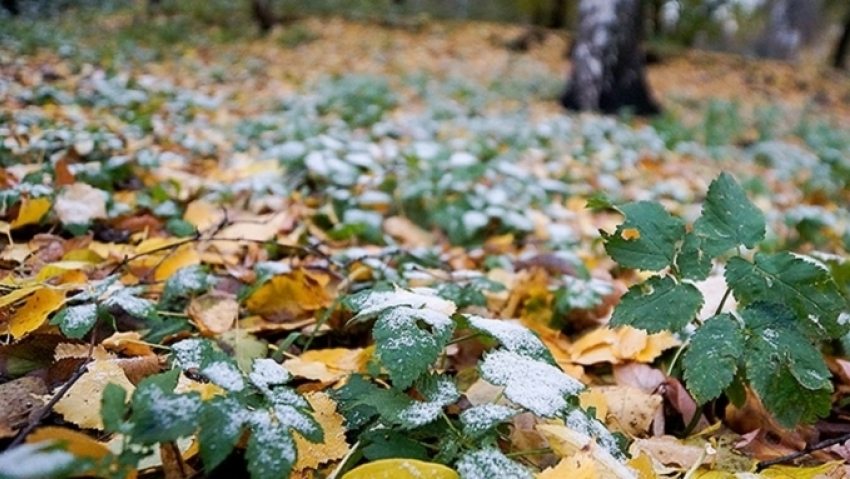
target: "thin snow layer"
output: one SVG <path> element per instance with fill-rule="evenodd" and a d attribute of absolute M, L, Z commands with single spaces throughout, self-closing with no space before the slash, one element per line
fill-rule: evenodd
<path fill-rule="evenodd" d="M 385 312 L 381 317 L 382 321 L 386 322 L 387 327 L 396 330 L 402 330 L 409 326 L 412 321 L 419 320 L 423 321 L 436 330 L 441 331 L 452 327 L 453 323 L 450 317 L 438 311 L 401 306 L 397 307 Z"/>
<path fill-rule="evenodd" d="M 254 360 L 253 369 L 249 376 L 252 383 L 261 390 L 267 390 L 274 385 L 286 384 L 291 378 L 290 373 L 273 359 L 265 358 Z"/>
<path fill-rule="evenodd" d="M 139 390 L 134 393 L 140 397 L 133 396 L 135 401 L 149 405 L 152 416 L 157 418 L 162 429 L 169 429 L 173 423 L 183 423 L 196 421 L 197 419 L 200 404 L 195 397 L 187 395 L 180 395 L 172 396 L 168 395 L 161 389 L 157 387 L 152 387 Z"/>
<path fill-rule="evenodd" d="M 205 349 L 205 345 L 203 341 L 199 339 L 186 339 L 172 345 L 172 352 L 174 356 L 176 364 L 183 370 L 194 369 L 199 369 L 202 361 Z"/>
<path fill-rule="evenodd" d="M 97 306 L 93 303 L 67 307 L 63 322 L 66 330 L 75 330 L 87 325 L 93 324 L 97 314 Z"/>
<path fill-rule="evenodd" d="M 526 468 L 508 458 L 497 449 L 491 447 L 476 451 L 464 454 L 458 462 L 456 467 L 462 479 L 490 479 L 501 478 L 522 479 L 526 478 L 530 479 L 534 476 Z"/>
<path fill-rule="evenodd" d="M 175 288 L 181 292 L 196 291 L 206 287 L 207 275 L 201 267 L 197 265 L 193 265 L 178 269 L 173 275 L 168 278 L 167 284 Z"/>
<path fill-rule="evenodd" d="M 104 300 L 103 304 L 107 306 L 117 306 L 121 308 L 126 312 L 134 317 L 143 318 L 148 316 L 156 308 L 151 301 L 135 296 L 140 290 L 136 288 L 124 288 L 113 294 Z"/>
<path fill-rule="evenodd" d="M 54 450 L 44 450 L 47 444 L 43 443 L 24 444 L 0 454 L 0 473 L 4 478 L 17 479 L 49 478 L 64 470 L 68 469 L 76 459 L 74 455 L 66 451 Z"/>
<path fill-rule="evenodd" d="M 448 315 L 454 314 L 456 308 L 455 304 L 436 296 L 434 290 L 427 288 L 416 288 L 410 291 L 402 289 L 397 289 L 393 291 L 382 291 L 369 294 L 360 300 L 356 306 L 360 309 L 358 316 L 367 316 L 379 313 L 386 309 L 397 306 L 408 306 L 413 308 L 430 310 L 439 312 Z"/>
<path fill-rule="evenodd" d="M 205 376 L 213 383 L 229 391 L 238 392 L 243 390 L 245 386 L 243 376 L 236 366 L 225 361 L 217 361 L 204 367 L 201 372 Z"/>
<path fill-rule="evenodd" d="M 483 378 L 493 384 L 505 387 L 504 394 L 511 401 L 542 417 L 553 417 L 568 406 L 565 396 L 573 396 L 579 393 L 584 387 L 580 382 L 570 377 L 554 366 L 508 351 L 497 350 L 487 355 L 480 366 Z"/>
<path fill-rule="evenodd" d="M 500 342 L 506 349 L 524 356 L 528 356 L 538 358 L 548 356 L 548 350 L 535 334 L 526 328 L 518 324 L 505 320 L 497 320 L 479 317 L 480 316 L 467 315 L 470 326 L 477 331 L 484 332 Z"/>
<path fill-rule="evenodd" d="M 500 423 L 514 416 L 520 412 L 513 408 L 507 406 L 495 404 L 483 404 L 463 411 L 460 415 L 461 422 L 464 426 L 464 431 L 466 435 L 476 436 L 480 435 L 493 428 Z"/>
<path fill-rule="evenodd" d="M 414 427 L 418 427 L 429 423 L 438 418 L 443 408 L 455 402 L 461 396 L 455 385 L 452 381 L 446 378 L 441 378 L 433 389 L 424 393 L 425 398 L 428 402 L 416 402 L 399 412 L 398 418 L 407 425 Z"/>
<path fill-rule="evenodd" d="M 615 458 L 619 460 L 625 459 L 624 453 L 620 450 L 619 445 L 616 439 L 606 427 L 600 422 L 589 417 L 584 411 L 578 410 L 574 410 L 565 416 L 565 426 L 569 429 L 586 435 L 590 438 L 595 438 L 597 443 Z M 631 477 L 627 475 L 623 477 Z"/>
<path fill-rule="evenodd" d="M 251 437 L 250 441 L 255 443 L 258 447 L 251 448 L 251 452 L 254 457 L 256 465 L 260 467 L 282 463 L 295 464 L 297 453 L 292 435 L 288 433 L 284 424 L 274 421 L 272 417 L 264 411 L 255 411 L 250 419 L 251 429 Z"/>

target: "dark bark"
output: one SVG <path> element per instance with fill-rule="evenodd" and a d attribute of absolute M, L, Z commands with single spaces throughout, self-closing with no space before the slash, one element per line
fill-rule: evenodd
<path fill-rule="evenodd" d="M 652 115 L 660 112 L 660 108 L 651 96 L 645 78 L 645 56 L 641 46 L 642 27 L 641 0 L 581 0 L 580 6 L 578 35 L 572 49 L 572 71 L 568 87 L 561 99 L 561 104 L 568 109 L 580 111 L 597 111 L 605 113 L 616 113 L 627 109 L 638 115 Z"/>
<path fill-rule="evenodd" d="M 848 50 L 850 50 L 850 11 L 848 11 L 844 21 L 843 31 L 834 51 L 833 62 L 833 66 L 838 69 L 845 70 L 847 69 L 847 62 Z"/>
<path fill-rule="evenodd" d="M 756 43 L 755 52 L 759 57 L 783 60 L 795 60 L 801 47 L 811 43 L 818 34 L 820 25 L 822 0 L 773 0 L 769 5 L 769 15 L 767 27 Z"/>
<path fill-rule="evenodd" d="M 566 27 L 567 13 L 567 0 L 551 0 L 551 5 L 549 19 L 547 26 L 553 29 L 562 29 Z"/>
<path fill-rule="evenodd" d="M 0 0 L 0 5 L 13 16 L 17 16 L 21 13 L 18 5 L 17 0 Z"/>
<path fill-rule="evenodd" d="M 276 22 L 276 20 L 270 0 L 251 0 L 252 16 L 258 25 L 263 34 L 267 34 L 273 27 Z"/>

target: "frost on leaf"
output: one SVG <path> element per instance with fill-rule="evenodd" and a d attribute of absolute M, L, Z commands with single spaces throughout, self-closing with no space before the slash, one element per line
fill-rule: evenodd
<path fill-rule="evenodd" d="M 133 425 L 132 434 L 133 440 L 141 444 L 153 444 L 159 442 L 166 442 L 191 435 L 196 430 L 198 422 L 201 402 L 200 394 L 196 393 L 177 394 L 173 392 L 177 382 L 179 370 L 175 369 L 166 373 L 149 377 L 140 382 L 133 396 L 131 403 L 133 408 L 130 421 Z"/>
<path fill-rule="evenodd" d="M 454 329 L 454 324 L 450 317 L 439 311 L 402 306 L 397 306 L 382 312 L 375 324 L 373 332 L 375 343 L 375 356 L 387 370 L 395 388 L 406 389 L 435 362 L 450 340 Z"/>
<path fill-rule="evenodd" d="M 492 447 L 491 447 L 463 454 L 457 464 L 456 468 L 462 479 L 481 479 L 504 478 L 522 479 L 526 478 L 530 479 L 534 477 L 529 470 L 510 459 L 497 449 Z"/>
<path fill-rule="evenodd" d="M 206 470 L 212 470 L 228 456 L 235 446 L 242 435 L 244 427 L 250 418 L 250 412 L 243 407 L 235 398 L 220 395 L 202 403 L 199 423 L 200 427 L 198 434 L 199 450 Z"/>
<path fill-rule="evenodd" d="M 289 477 L 297 458 L 297 451 L 295 442 L 287 426 L 274 421 L 270 416 L 262 411 L 256 411 L 251 417 L 251 433 L 247 446 L 246 457 L 248 461 L 248 468 L 252 479 L 278 479 L 282 477 Z"/>
<path fill-rule="evenodd" d="M 64 477 L 72 472 L 77 463 L 77 457 L 69 452 L 53 449 L 53 444 L 41 442 L 43 443 L 25 444 L 6 450 L 0 456 L 0 473 L 4 479 L 22 479 L 56 477 Z"/>
<path fill-rule="evenodd" d="M 80 338 L 90 331 L 96 321 L 98 316 L 97 305 L 93 303 L 70 306 L 58 313 L 52 321 L 53 324 L 58 324 L 62 332 L 70 338 Z"/>
<path fill-rule="evenodd" d="M 440 313 L 445 316 L 450 316 L 457 310 L 454 303 L 436 296 L 434 291 L 428 288 L 415 288 L 411 290 L 397 289 L 393 291 L 369 291 L 353 296 L 348 300 L 357 312 L 354 320 L 371 317 L 389 308 L 400 306 L 406 306 L 417 309 L 424 309 Z"/>
<path fill-rule="evenodd" d="M 142 292 L 141 288 L 128 287 L 119 289 L 103 301 L 103 304 L 110 307 L 115 306 L 119 307 L 127 313 L 137 318 L 153 319 L 157 317 L 155 304 L 151 301 L 143 298 L 140 298 L 136 295 Z"/>
<path fill-rule="evenodd" d="M 199 369 L 204 359 L 210 355 L 212 350 L 209 342 L 201 339 L 187 339 L 172 345 L 172 349 L 175 365 L 184 370 L 195 369 Z"/>
<path fill-rule="evenodd" d="M 253 371 L 249 374 L 249 378 L 254 385 L 261 390 L 265 391 L 269 390 L 272 386 L 286 384 L 291 380 L 291 374 L 281 365 L 272 359 L 266 358 L 254 360 Z"/>
<path fill-rule="evenodd" d="M 213 383 L 229 391 L 236 392 L 242 391 L 245 385 L 243 377 L 236 365 L 228 361 L 218 360 L 206 365 L 201 369 L 201 373 L 209 379 Z"/>
<path fill-rule="evenodd" d="M 483 378 L 493 384 L 505 387 L 504 394 L 511 401 L 542 417 L 551 417 L 568 407 L 565 396 L 574 396 L 584 388 L 580 382 L 566 375 L 559 368 L 520 355 L 514 352 L 497 350 L 488 354 L 480 365 L 480 370 Z"/>
<path fill-rule="evenodd" d="M 495 404 L 482 404 L 463 411 L 460 415 L 460 420 L 463 425 L 463 429 L 464 435 L 474 438 L 479 437 L 494 429 L 500 424 L 518 414 L 519 410 L 507 406 Z"/>
<path fill-rule="evenodd" d="M 186 295 L 206 291 L 213 283 L 214 278 L 208 274 L 202 266 L 198 265 L 191 265 L 179 269 L 166 280 L 163 291 L 162 301 L 167 302 Z"/>
<path fill-rule="evenodd" d="M 415 428 L 432 422 L 438 418 L 444 407 L 454 403 L 459 399 L 460 394 L 452 380 L 442 376 L 425 376 L 418 384 L 417 390 L 423 397 L 425 401 L 412 401 L 411 404 L 397 413 L 398 422 L 407 428 Z"/>
<path fill-rule="evenodd" d="M 505 320 L 495 320 L 469 315 L 467 319 L 471 329 L 496 339 L 505 349 L 530 358 L 549 363 L 554 365 L 555 361 L 547 347 L 542 342 L 532 331 L 518 324 Z"/>

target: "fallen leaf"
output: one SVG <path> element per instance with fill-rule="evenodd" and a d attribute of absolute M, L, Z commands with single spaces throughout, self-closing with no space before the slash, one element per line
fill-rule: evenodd
<path fill-rule="evenodd" d="M 57 197 L 54 206 L 54 210 L 59 220 L 64 224 L 87 224 L 96 219 L 106 218 L 106 207 L 107 193 L 84 183 L 78 182 L 64 188 Z"/>
<path fill-rule="evenodd" d="M 537 479 L 561 479 L 565 478 L 576 479 L 594 479 L 603 477 L 597 468 L 595 460 L 589 453 L 582 451 L 572 456 L 561 459 L 557 465 L 551 468 L 547 468 L 540 473 L 536 475 Z"/>
<path fill-rule="evenodd" d="M 191 244 L 185 244 L 170 252 L 161 262 L 154 272 L 154 281 L 164 281 L 170 277 L 178 270 L 184 267 L 200 264 L 200 258 L 195 246 Z"/>
<path fill-rule="evenodd" d="M 44 405 L 43 395 L 47 394 L 47 387 L 42 379 L 35 377 L 23 377 L 0 385 L 0 438 L 12 437 L 15 432 L 26 424 L 30 413 Z"/>
<path fill-rule="evenodd" d="M 307 273 L 302 269 L 297 269 L 287 274 L 274 276 L 250 296 L 246 302 L 246 307 L 251 313 L 260 315 L 275 322 L 284 322 L 302 318 L 321 308 L 328 307 L 334 301 L 322 283 L 316 279 L 316 275 Z"/>
<path fill-rule="evenodd" d="M 198 328 L 203 335 L 210 336 L 215 336 L 230 330 L 233 326 L 238 316 L 239 310 L 239 304 L 233 296 L 225 293 L 212 292 L 191 299 L 186 311 L 188 316 Z"/>
<path fill-rule="evenodd" d="M 8 324 L 9 331 L 15 339 L 19 339 L 24 336 L 36 330 L 44 324 L 50 314 L 58 309 L 64 304 L 65 298 L 65 292 L 49 287 L 42 287 L 26 298 L 24 304 L 20 307 L 9 317 Z"/>
<path fill-rule="evenodd" d="M 457 472 L 443 465 L 411 459 L 385 459 L 364 464 L 355 468 L 343 475 L 341 479 L 459 479 Z"/>
<path fill-rule="evenodd" d="M 51 202 L 49 198 L 45 197 L 41 197 L 32 199 L 28 198 L 22 200 L 19 212 L 17 217 L 11 224 L 12 230 L 33 224 L 38 224 L 45 214 L 50 210 Z"/>
<path fill-rule="evenodd" d="M 344 418 L 336 410 L 336 404 L 327 393 L 315 392 L 304 395 L 313 409 L 312 415 L 322 428 L 324 436 L 322 443 L 317 444 L 304 439 L 298 432 L 293 433 L 298 453 L 298 459 L 293 470 L 314 469 L 325 463 L 343 458 L 350 450 L 345 438 Z"/>
<path fill-rule="evenodd" d="M 119 365 L 106 361 L 93 361 L 87 366 L 87 370 L 80 378 L 55 405 L 54 410 L 64 416 L 65 420 L 83 428 L 102 429 L 103 425 L 100 412 L 103 392 L 107 384 L 113 383 L 125 389 L 129 396 L 135 388 Z"/>

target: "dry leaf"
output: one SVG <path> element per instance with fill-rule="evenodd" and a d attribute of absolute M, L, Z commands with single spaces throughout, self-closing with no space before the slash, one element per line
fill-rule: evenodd
<path fill-rule="evenodd" d="M 65 292 L 48 287 L 42 287 L 36 291 L 25 300 L 24 304 L 15 311 L 10 317 L 8 321 L 8 325 L 9 331 L 16 340 L 37 329 L 45 323 L 49 315 L 58 309 L 64 304 L 65 298 Z"/>
<path fill-rule="evenodd" d="M 288 274 L 275 276 L 251 295 L 246 302 L 246 307 L 251 313 L 260 315 L 267 319 L 278 322 L 284 322 L 302 318 L 321 308 L 328 307 L 333 301 L 331 296 L 321 281 L 321 276 L 313 273 L 308 273 L 302 269 L 297 269 Z"/>
<path fill-rule="evenodd" d="M 557 455 L 564 458 L 570 457 L 581 451 L 589 453 L 596 465 L 599 473 L 597 477 L 604 479 L 631 479 L 635 477 L 635 473 L 603 448 L 597 445 L 594 438 L 559 424 L 543 424 L 537 426 L 537 430 L 541 432 Z"/>
<path fill-rule="evenodd" d="M 662 466 L 679 470 L 688 470 L 696 464 L 710 465 L 715 455 L 706 449 L 707 443 L 702 446 L 686 444 L 671 436 L 660 436 L 646 439 L 636 439 L 628 449 L 633 457 L 641 453 L 645 453 Z"/>
<path fill-rule="evenodd" d="M 341 479 L 459 479 L 457 472 L 443 465 L 411 459 L 384 459 L 361 465 L 344 474 Z"/>
<path fill-rule="evenodd" d="M 179 269 L 185 267 L 200 264 L 200 257 L 195 246 L 191 244 L 186 244 L 169 253 L 156 268 L 154 275 L 154 281 L 164 281 L 173 275 Z"/>
<path fill-rule="evenodd" d="M 343 458 L 350 450 L 345 438 L 344 418 L 336 410 L 336 403 L 324 392 L 306 393 L 305 397 L 313 409 L 312 415 L 322 428 L 324 436 L 322 443 L 318 444 L 307 441 L 296 432 L 292 433 L 296 443 L 298 454 L 298 459 L 293 470 L 314 469 L 318 468 L 321 464 Z"/>
<path fill-rule="evenodd" d="M 603 396 L 608 409 L 608 413 L 604 421 L 611 429 L 621 431 L 631 437 L 647 434 L 650 426 L 657 414 L 663 403 L 663 398 L 657 394 L 649 394 L 638 389 L 627 386 L 605 386 L 592 389 Z"/>
<path fill-rule="evenodd" d="M 50 199 L 46 197 L 41 197 L 33 199 L 27 198 L 22 200 L 17 218 L 11 224 L 12 230 L 25 226 L 33 224 L 38 224 L 44 215 L 50 210 L 51 204 Z"/>
<path fill-rule="evenodd" d="M 84 183 L 77 182 L 63 189 L 56 199 L 54 210 L 59 220 L 64 224 L 87 224 L 96 219 L 106 218 L 106 207 L 107 193 Z"/>
<path fill-rule="evenodd" d="M 47 387 L 42 379 L 35 377 L 22 377 L 0 385 L 0 438 L 10 437 L 14 435 L 16 430 L 25 425 L 31 412 L 40 408 L 44 405 L 43 395 L 47 394 Z"/>
<path fill-rule="evenodd" d="M 187 314 L 203 335 L 214 336 L 230 330 L 233 326 L 238 316 L 239 310 L 239 304 L 233 296 L 225 293 L 211 292 L 195 298 L 191 300 L 187 309 Z"/>
<path fill-rule="evenodd" d="M 588 452 L 582 451 L 569 457 L 561 459 L 557 465 L 551 468 L 547 468 L 541 473 L 536 475 L 537 479 L 595 479 L 603 476 L 598 470 L 594 459 Z"/>
<path fill-rule="evenodd" d="M 57 403 L 54 407 L 55 411 L 63 415 L 66 420 L 83 428 L 103 429 L 100 411 L 102 394 L 107 384 L 113 383 L 125 389 L 129 396 L 135 388 L 129 380 L 121 367 L 109 361 L 94 361 L 88 364 L 87 370 Z"/>

